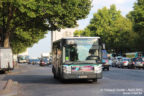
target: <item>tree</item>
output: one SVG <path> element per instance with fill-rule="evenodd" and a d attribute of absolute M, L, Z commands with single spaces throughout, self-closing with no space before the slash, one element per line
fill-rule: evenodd
<path fill-rule="evenodd" d="M 40 39 L 44 38 L 44 36 L 47 32 L 48 31 L 60 30 L 62 28 L 69 27 L 73 27 L 77 26 L 77 20 L 84 18 L 86 18 L 87 14 L 88 14 L 91 7 L 91 0 L 1 0 L 0 3 L 0 27 L 2 27 L 2 32 L 0 32 L 4 34 L 4 47 L 10 47 L 10 45 L 12 46 L 13 50 L 14 53 L 18 53 L 24 50 L 28 47 L 39 41 Z M 10 44 L 9 42 L 10 40 Z"/>
<path fill-rule="evenodd" d="M 105 7 L 101 9 L 99 9 L 97 13 L 94 14 L 92 19 L 91 20 L 89 25 L 84 29 L 83 33 L 80 33 L 84 36 L 99 36 L 101 37 L 103 42 L 106 44 L 106 48 L 110 51 L 112 50 L 116 52 L 117 53 L 122 52 L 120 51 L 125 51 L 129 50 L 130 44 L 130 40 L 132 29 L 132 24 L 130 20 L 124 17 L 120 14 L 120 11 L 116 10 L 116 9 L 115 5 L 111 5 L 110 9 L 109 9 Z"/>
<path fill-rule="evenodd" d="M 77 30 L 74 32 L 74 36 L 79 36 L 79 37 L 83 35 L 83 30 Z"/>
<path fill-rule="evenodd" d="M 134 10 L 130 12 L 127 16 L 133 23 L 133 28 L 136 35 L 136 37 L 134 41 L 135 41 L 135 44 L 134 44 L 137 51 L 144 51 L 144 0 L 138 0 L 134 5 Z"/>

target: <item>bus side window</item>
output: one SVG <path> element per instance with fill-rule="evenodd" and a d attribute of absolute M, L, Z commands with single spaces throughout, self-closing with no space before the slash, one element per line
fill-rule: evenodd
<path fill-rule="evenodd" d="M 59 49 L 57 49 L 57 57 L 60 58 L 62 54 L 61 50 Z"/>
<path fill-rule="evenodd" d="M 56 46 L 53 46 L 53 53 L 52 53 L 55 58 L 57 53 Z"/>
<path fill-rule="evenodd" d="M 58 42 L 57 46 L 57 50 L 56 48 L 57 54 L 56 53 L 57 57 L 58 59 L 60 57 L 62 53 L 60 48 L 60 44 Z"/>
<path fill-rule="evenodd" d="M 75 47 L 76 46 L 72 46 L 70 50 L 70 59 L 71 61 L 75 61 L 78 60 L 78 56 L 77 51 Z"/>
<path fill-rule="evenodd" d="M 66 61 L 69 61 L 69 57 L 67 55 L 65 58 Z"/>
<path fill-rule="evenodd" d="M 69 61 L 69 50 L 70 49 L 66 48 L 66 52 L 65 59 L 67 61 Z"/>

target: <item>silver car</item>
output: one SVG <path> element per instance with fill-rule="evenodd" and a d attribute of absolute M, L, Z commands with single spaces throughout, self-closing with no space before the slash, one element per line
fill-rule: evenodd
<path fill-rule="evenodd" d="M 134 65 L 136 68 L 143 68 L 144 70 L 144 62 L 142 58 L 137 58 Z"/>
<path fill-rule="evenodd" d="M 130 62 L 131 64 L 131 59 L 129 58 L 122 58 L 117 66 L 120 68 L 124 68 L 127 67 L 127 69 Z"/>
<path fill-rule="evenodd" d="M 120 60 L 124 57 L 121 56 L 117 56 L 119 57 L 115 57 L 112 61 L 112 67 L 118 67 L 118 65 L 120 62 Z"/>

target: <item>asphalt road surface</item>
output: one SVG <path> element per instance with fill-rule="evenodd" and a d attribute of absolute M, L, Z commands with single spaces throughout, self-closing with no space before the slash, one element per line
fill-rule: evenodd
<path fill-rule="evenodd" d="M 0 75 L 0 80 L 6 80 L 11 79 L 20 83 L 21 91 L 22 96 L 144 96 L 144 71 L 142 68 L 141 70 L 135 69 L 124 69 L 114 68 L 110 68 L 110 71 L 104 71 L 103 74 L 103 79 L 99 79 L 98 82 L 92 83 L 89 82 L 85 80 L 70 80 L 63 83 L 57 80 L 53 79 L 53 75 L 51 71 L 51 67 L 45 66 L 47 67 L 41 67 L 37 65 L 32 65 L 22 64 L 21 66 L 20 72 L 16 72 L 15 74 L 10 74 L 3 76 L 5 75 Z"/>

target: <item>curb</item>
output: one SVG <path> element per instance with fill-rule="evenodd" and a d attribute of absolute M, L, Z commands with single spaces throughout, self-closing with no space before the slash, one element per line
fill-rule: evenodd
<path fill-rule="evenodd" d="M 9 79 L 6 83 L 2 90 L 0 90 L 0 96 L 18 96 L 19 92 L 19 86 L 18 82 L 12 81 L 14 80 Z"/>

